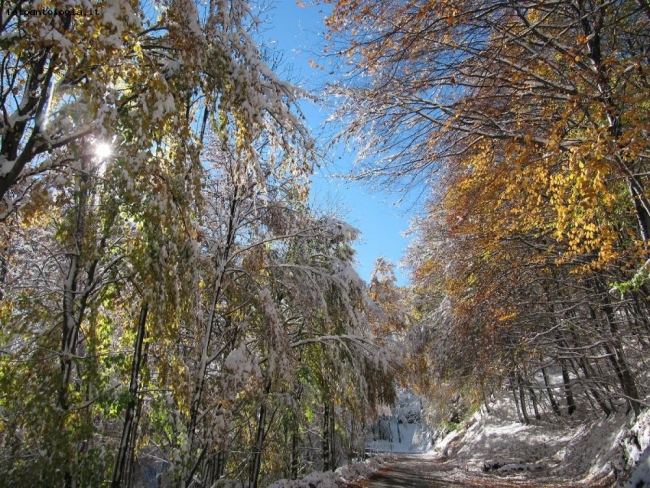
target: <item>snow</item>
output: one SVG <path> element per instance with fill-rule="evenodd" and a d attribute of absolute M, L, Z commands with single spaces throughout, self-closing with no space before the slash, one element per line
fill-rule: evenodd
<path fill-rule="evenodd" d="M 169 78 L 178 74 L 182 71 L 182 67 L 181 63 L 177 60 L 168 60 L 161 69 L 161 72 L 168 78 Z"/>
<path fill-rule="evenodd" d="M 299 480 L 280 480 L 268 486 L 267 488 L 338 488 L 341 483 L 349 483 L 368 477 L 377 471 L 390 464 L 394 458 L 389 455 L 386 454 L 374 457 L 361 462 L 351 464 L 339 468 L 335 471 L 321 472 L 314 472 Z"/>
<path fill-rule="evenodd" d="M 189 29 L 194 36 L 198 39 L 202 38 L 203 33 L 198 23 L 198 11 L 194 2 L 190 0 L 184 0 L 181 7 L 188 25 Z"/>
<path fill-rule="evenodd" d="M 646 409 L 640 416 L 629 431 L 624 443 L 626 457 L 636 466 L 631 476 L 626 485 L 626 488 L 637 488 L 650 487 L 650 410 Z"/>
<path fill-rule="evenodd" d="M 165 95 L 161 93 L 156 93 L 156 102 L 154 103 L 154 107 L 152 115 L 152 121 L 155 122 L 162 120 L 165 115 L 172 112 L 174 110 L 175 104 L 174 97 L 169 93 Z"/>
<path fill-rule="evenodd" d="M 450 433 L 435 446 L 434 452 L 454 463 L 459 470 L 481 472 L 523 480 L 540 479 L 560 483 L 573 482 L 587 485 L 598 480 L 625 481 L 638 461 L 638 467 L 628 485 L 642 481 L 650 488 L 650 463 L 648 459 L 648 446 L 650 442 L 650 411 L 644 411 L 635 422 L 631 414 L 620 412 L 607 417 L 591 419 L 549 417 L 534 421 L 527 425 L 519 423 L 514 405 L 508 394 L 503 394 L 490 405 L 490 414 L 483 408 L 477 412 L 460 428 Z"/>
<path fill-rule="evenodd" d="M 321 224 L 325 230 L 326 233 L 331 234 L 333 240 L 352 241 L 356 239 L 360 232 L 355 228 L 347 223 L 332 217 L 325 217 L 321 219 Z"/>
<path fill-rule="evenodd" d="M 335 488 L 342 483 L 358 481 L 399 460 L 398 454 L 420 452 L 422 457 L 444 466 L 445 476 L 449 481 L 466 479 L 473 471 L 475 479 L 484 480 L 489 477 L 548 484 L 590 486 L 607 484 L 619 488 L 650 488 L 650 410 L 644 411 L 636 420 L 624 412 L 601 418 L 555 417 L 543 418 L 526 425 L 518 422 L 515 406 L 509 395 L 504 393 L 490 404 L 490 413 L 483 407 L 459 427 L 438 441 L 433 449 L 428 450 L 434 436 L 424 423 L 423 404 L 418 396 L 407 390 L 398 390 L 398 405 L 386 411 L 373 428 L 376 438 L 380 432 L 383 439 L 370 439 L 366 448 L 371 451 L 390 451 L 372 459 L 340 468 L 336 472 L 312 473 L 301 480 L 280 480 L 267 488 Z"/>
<path fill-rule="evenodd" d="M 650 447 L 646 448 L 641 457 L 640 462 L 625 486 L 627 488 L 642 488 L 650 486 Z"/>
<path fill-rule="evenodd" d="M 11 170 L 14 163 L 14 161 L 10 160 L 7 159 L 5 155 L 0 155 L 0 177 L 4 177 Z"/>
<path fill-rule="evenodd" d="M 408 453 L 421 453 L 432 449 L 432 432 L 423 421 L 423 403 L 419 396 L 406 389 L 398 389 L 398 404 L 390 410 L 390 415 L 385 415 L 379 418 L 372 429 L 372 435 L 367 444 L 367 449 L 377 452 Z"/>
<path fill-rule="evenodd" d="M 560 424 L 536 425 L 523 425 L 517 421 L 516 414 L 510 416 L 509 403 L 504 401 L 494 406 L 491 415 L 480 412 L 475 413 L 469 422 L 469 426 L 465 432 L 460 432 L 455 435 L 463 435 L 463 445 L 456 451 L 455 456 L 462 460 L 469 469 L 482 470 L 485 463 L 497 463 L 503 466 L 509 465 L 536 464 L 544 460 L 550 465 L 559 464 L 563 451 L 571 440 L 572 434 L 570 427 Z M 442 452 L 449 450 L 452 442 L 457 439 L 453 437 L 442 443 Z"/>
<path fill-rule="evenodd" d="M 242 342 L 237 348 L 230 352 L 225 361 L 224 366 L 230 374 L 228 378 L 229 382 L 227 394 L 231 395 L 247 387 L 251 378 L 260 378 L 261 374 L 258 363 L 253 355 L 248 352 L 246 344 Z"/>
<path fill-rule="evenodd" d="M 117 49 L 122 49 L 122 37 L 125 26 L 121 20 L 119 20 L 122 14 L 122 4 L 127 2 L 110 1 L 102 9 L 103 22 L 107 25 L 111 25 L 115 30 L 113 34 L 109 36 L 104 36 L 103 42 Z"/>

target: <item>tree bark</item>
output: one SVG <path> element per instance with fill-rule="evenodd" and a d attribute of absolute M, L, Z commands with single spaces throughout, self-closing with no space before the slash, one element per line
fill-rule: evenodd
<path fill-rule="evenodd" d="M 611 414 L 611 410 L 601 397 L 600 393 L 596 389 L 593 385 L 593 379 L 592 370 L 585 358 L 582 356 L 578 362 L 585 376 L 586 383 L 588 388 L 595 400 L 598 405 L 606 416 L 608 416 Z"/>
<path fill-rule="evenodd" d="M 522 415 L 520 404 L 520 399 L 517 393 L 517 388 L 515 380 L 514 373 L 510 373 L 510 384 L 511 390 L 516 408 L 518 419 L 520 423 L 525 423 L 524 417 Z"/>
<path fill-rule="evenodd" d="M 290 476 L 292 480 L 297 479 L 298 475 L 299 462 L 298 447 L 298 435 L 294 432 L 292 435 L 292 439 L 291 443 L 292 447 L 291 455 Z"/>
<path fill-rule="evenodd" d="M 263 401 L 259 411 L 257 432 L 253 451 L 253 455 L 250 466 L 249 485 L 252 488 L 257 488 L 258 486 L 259 475 L 261 466 L 261 456 L 263 448 L 263 444 L 265 435 L 265 426 L 267 411 L 265 401 Z"/>
<path fill-rule="evenodd" d="M 129 399 L 126 409 L 122 435 L 113 473 L 111 488 L 119 488 L 124 484 L 130 487 L 129 465 L 133 456 L 132 454 L 135 447 L 137 433 L 136 408 L 138 404 L 138 396 L 140 377 L 140 371 L 144 363 L 143 358 L 143 349 L 146 333 L 146 321 L 148 310 L 148 304 L 144 303 L 141 308 L 131 368 L 131 376 L 129 388 Z"/>
<path fill-rule="evenodd" d="M 561 416 L 561 412 L 551 388 L 547 373 L 545 367 L 542 367 L 542 373 L 547 393 L 553 411 L 557 416 Z"/>
<path fill-rule="evenodd" d="M 570 377 L 566 365 L 565 360 L 560 358 L 559 360 L 561 367 L 563 381 L 566 401 L 567 411 L 568 415 L 572 415 L 576 410 L 576 406 L 575 401 L 573 395 Z"/>
<path fill-rule="evenodd" d="M 521 406 L 522 416 L 526 425 L 530 424 L 530 420 L 528 416 L 525 395 L 525 389 L 522 377 L 520 373 L 517 373 L 517 379 L 519 394 L 519 399 Z"/>

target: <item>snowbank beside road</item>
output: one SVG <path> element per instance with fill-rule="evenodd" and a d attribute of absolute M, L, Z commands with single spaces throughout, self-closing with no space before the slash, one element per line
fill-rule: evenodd
<path fill-rule="evenodd" d="M 646 488 L 650 487 L 650 463 L 646 449 L 650 442 L 650 411 L 644 411 L 634 423 L 629 415 L 619 413 L 606 418 L 588 420 L 566 417 L 550 417 L 524 425 L 517 420 L 515 408 L 508 396 L 504 395 L 490 406 L 490 414 L 484 409 L 474 414 L 459 430 L 452 432 L 435 446 L 435 451 L 450 459 L 460 469 L 483 472 L 516 479 L 555 481 L 559 483 L 573 482 L 585 486 L 597 480 L 611 479 L 611 485 L 621 486 L 641 458 L 645 448 L 642 466 L 635 475 L 635 482 L 646 481 Z M 631 488 L 638 485 L 630 483 Z"/>
<path fill-rule="evenodd" d="M 639 417 L 628 433 L 624 441 L 625 451 L 625 456 L 629 461 L 634 463 L 635 468 L 626 485 L 626 488 L 646 488 L 650 487 L 650 410 L 646 409 Z"/>
<path fill-rule="evenodd" d="M 494 477 L 557 486 L 585 487 L 650 488 L 650 410 L 645 410 L 633 423 L 630 416 L 620 412 L 607 418 L 589 419 L 578 418 L 578 412 L 572 416 L 542 418 L 525 425 L 518 421 L 514 403 L 505 394 L 490 405 L 490 413 L 482 409 L 436 444 L 435 448 L 424 456 L 445 470 L 445 476 L 452 480 L 472 476 L 477 480 Z M 382 455 L 361 463 L 349 465 L 332 472 L 311 474 L 301 480 L 281 480 L 268 488 L 336 488 L 367 477 L 386 467 L 397 458 L 389 455 Z M 421 444 L 412 442 L 418 429 L 425 430 L 418 420 L 399 421 L 400 415 L 393 411 L 387 426 L 391 429 L 392 441 L 374 439 L 368 447 L 390 449 L 395 453 L 421 450 Z"/>

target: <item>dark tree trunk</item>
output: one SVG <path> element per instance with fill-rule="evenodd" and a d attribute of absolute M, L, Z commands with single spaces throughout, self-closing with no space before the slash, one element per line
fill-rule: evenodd
<path fill-rule="evenodd" d="M 592 370 L 588 363 L 583 356 L 578 362 L 582 370 L 585 377 L 586 383 L 591 394 L 594 398 L 596 402 L 601 409 L 608 417 L 611 413 L 611 411 L 607 404 L 604 402 L 600 394 L 594 386 L 593 383 L 593 379 Z"/>
<path fill-rule="evenodd" d="M 295 480 L 298 476 L 299 461 L 298 448 L 298 436 L 295 432 L 292 435 L 292 450 L 290 472 L 291 470 L 291 479 Z"/>
<path fill-rule="evenodd" d="M 605 307 L 604 307 L 612 336 L 614 355 L 610 355 L 618 377 L 628 402 L 637 418 L 640 413 L 641 406 L 639 400 L 639 395 L 635 380 L 628 366 L 624 351 L 620 341 L 620 336 L 614 312 L 608 296 L 605 296 Z"/>
<path fill-rule="evenodd" d="M 529 392 L 533 406 L 534 411 L 536 420 L 541 420 L 541 416 L 539 411 L 537 398 L 533 389 L 529 387 Z"/>
<path fill-rule="evenodd" d="M 525 424 L 530 424 L 530 420 L 528 416 L 525 395 L 525 390 L 522 377 L 520 373 L 517 373 L 517 377 L 519 394 L 519 399 L 521 406 L 522 415 Z"/>
<path fill-rule="evenodd" d="M 576 406 L 575 401 L 573 395 L 570 377 L 567 369 L 566 364 L 564 359 L 559 359 L 561 367 L 565 395 L 566 401 L 567 411 L 568 415 L 572 415 L 576 411 Z"/>
<path fill-rule="evenodd" d="M 129 389 L 129 400 L 126 408 L 124 424 L 119 448 L 115 464 L 111 486 L 114 488 L 120 488 L 123 484 L 130 487 L 130 476 L 133 453 L 135 446 L 137 434 L 137 418 L 138 394 L 140 378 L 140 371 L 143 364 L 143 348 L 146 332 L 146 319 L 148 311 L 148 304 L 142 304 L 138 325 L 138 328 L 131 369 L 131 377 Z"/>
<path fill-rule="evenodd" d="M 545 367 L 542 367 L 542 373 L 547 393 L 552 408 L 554 412 L 557 416 L 561 416 L 561 412 L 551 388 L 547 373 Z"/>
<path fill-rule="evenodd" d="M 258 488 L 259 475 L 261 466 L 261 457 L 265 435 L 266 420 L 267 410 L 264 401 L 260 407 L 259 413 L 257 433 L 251 463 L 249 481 L 250 488 Z"/>
<path fill-rule="evenodd" d="M 510 377 L 510 384 L 516 409 L 519 422 L 525 423 L 524 416 L 523 418 L 520 403 L 520 398 L 517 392 L 517 388 L 513 372 Z"/>
<path fill-rule="evenodd" d="M 328 471 L 336 469 L 335 463 L 334 432 L 335 420 L 333 407 L 329 401 L 326 401 L 324 407 L 322 441 L 323 471 Z"/>

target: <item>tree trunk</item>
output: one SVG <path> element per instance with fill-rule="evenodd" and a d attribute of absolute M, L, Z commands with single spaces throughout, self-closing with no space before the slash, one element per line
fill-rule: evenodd
<path fill-rule="evenodd" d="M 483 385 L 481 385 L 481 391 L 484 407 L 485 405 L 486 413 L 489 414 L 491 413 L 491 410 L 490 410 L 487 397 L 485 393 L 485 389 Z"/>
<path fill-rule="evenodd" d="M 545 367 L 542 367 L 542 373 L 547 393 L 552 408 L 554 412 L 557 416 L 561 416 L 561 412 L 553 393 L 552 390 Z"/>
<path fill-rule="evenodd" d="M 520 423 L 525 423 L 524 417 L 522 416 L 520 404 L 520 399 L 517 393 L 517 389 L 515 380 L 514 373 L 511 373 L 510 378 L 510 383 L 514 401 L 516 408 L 518 419 Z"/>
<path fill-rule="evenodd" d="M 595 290 L 601 297 L 602 308 L 608 327 L 608 331 L 611 336 L 612 349 L 605 341 L 603 348 L 609 359 L 615 372 L 621 386 L 622 391 L 626 398 L 630 407 L 634 412 L 636 417 L 638 417 L 641 407 L 639 400 L 639 395 L 635 380 L 629 368 L 621 342 L 616 317 L 612 305 L 607 288 L 598 278 L 594 286 Z M 600 323 L 598 315 L 592 306 L 590 312 L 592 318 L 596 323 Z"/>
<path fill-rule="evenodd" d="M 648 240 L 650 236 L 650 216 L 648 212 L 648 202 L 644 195 L 642 186 L 638 179 L 638 178 L 629 177 L 627 180 L 628 187 L 635 211 L 639 228 L 640 236 L 647 247 Z"/>
<path fill-rule="evenodd" d="M 599 393 L 593 386 L 593 378 L 592 371 L 588 363 L 584 357 L 581 357 L 578 362 L 585 376 L 587 386 L 592 395 L 599 406 L 606 416 L 610 416 L 611 411 L 607 404 L 604 402 Z"/>
<path fill-rule="evenodd" d="M 605 298 L 605 304 L 604 308 L 611 333 L 615 357 L 610 355 L 618 377 L 628 402 L 637 418 L 640 413 L 641 406 L 639 400 L 640 398 L 634 377 L 629 369 L 623 348 L 620 341 L 620 336 L 614 312 L 609 299 L 608 294 Z"/>
<path fill-rule="evenodd" d="M 292 435 L 292 447 L 290 472 L 291 479 L 293 480 L 297 479 L 298 475 L 299 462 L 298 447 L 298 435 L 294 432 Z"/>
<path fill-rule="evenodd" d="M 332 471 L 337 468 L 336 450 L 335 435 L 335 422 L 336 418 L 333 403 L 330 407 L 330 414 L 329 419 L 330 423 L 329 430 L 328 428 L 330 438 L 329 442 L 330 450 L 330 462 Z"/>
<path fill-rule="evenodd" d="M 530 424 L 530 420 L 527 413 L 527 409 L 525 395 L 525 390 L 522 377 L 520 373 L 517 373 L 517 377 L 519 394 L 519 399 L 521 406 L 522 415 L 525 424 Z"/>
<path fill-rule="evenodd" d="M 195 452 L 196 432 L 200 415 L 199 415 L 210 357 L 210 348 L 213 330 L 217 314 L 217 306 L 222 290 L 223 282 L 230 257 L 230 253 L 236 236 L 239 216 L 239 200 L 237 187 L 230 203 L 230 211 L 225 246 L 216 257 L 215 266 L 215 278 L 211 303 L 204 325 L 204 331 L 201 340 L 201 353 L 199 363 L 193 379 L 195 383 L 193 397 L 190 406 L 190 417 L 187 427 L 187 440 L 189 452 Z M 191 474 L 198 468 L 198 462 L 194 462 L 191 466 L 186 464 L 181 475 L 180 488 L 184 488 L 191 483 Z"/>
<path fill-rule="evenodd" d="M 540 420 L 542 418 L 541 417 L 538 406 L 538 402 L 535 393 L 533 389 L 529 387 L 529 392 L 533 406 L 534 411 L 536 420 Z"/>
<path fill-rule="evenodd" d="M 265 426 L 267 411 L 265 401 L 263 401 L 259 411 L 257 431 L 250 468 L 249 483 L 250 488 L 257 488 L 258 486 L 259 475 L 261 466 L 261 456 L 263 448 L 263 444 L 265 435 Z"/>
<path fill-rule="evenodd" d="M 136 408 L 138 404 L 138 394 L 140 378 L 140 371 L 143 364 L 143 348 L 146 332 L 145 328 L 148 309 L 148 304 L 144 303 L 141 308 L 131 369 L 131 378 L 129 388 L 129 400 L 126 409 L 122 435 L 114 469 L 111 488 L 119 488 L 123 484 L 130 486 L 129 466 L 131 463 L 135 446 L 137 434 Z"/>
<path fill-rule="evenodd" d="M 8 265 L 7 260 L 4 255 L 6 251 L 6 247 L 0 250 L 0 301 L 3 300 L 4 296 L 2 289 L 5 282 L 8 269 Z"/>
<path fill-rule="evenodd" d="M 566 364 L 564 359 L 559 359 L 561 367 L 563 381 L 566 401 L 568 415 L 572 415 L 576 410 L 576 406 L 575 401 L 573 395 L 570 377 L 567 369 Z"/>
<path fill-rule="evenodd" d="M 323 471 L 328 471 L 336 469 L 335 463 L 334 430 L 335 420 L 333 407 L 329 401 L 325 401 L 323 420 L 322 445 L 323 467 Z"/>
<path fill-rule="evenodd" d="M 69 264 L 63 292 L 63 310 L 61 348 L 60 359 L 61 379 L 57 404 L 60 409 L 66 411 L 69 407 L 67 400 L 68 386 L 71 380 L 73 365 L 73 357 L 76 356 L 80 321 L 83 311 L 79 309 L 77 291 L 79 276 L 81 272 L 80 267 L 81 254 L 84 246 L 85 221 L 87 209 L 89 176 L 85 171 L 85 165 L 82 161 L 82 174 L 77 181 L 76 201 L 77 211 L 74 235 L 74 249 L 69 255 Z"/>
<path fill-rule="evenodd" d="M 331 468 L 330 460 L 329 433 L 329 407 L 328 403 L 325 403 L 324 408 L 323 421 L 322 444 L 323 471 L 329 471 Z"/>

